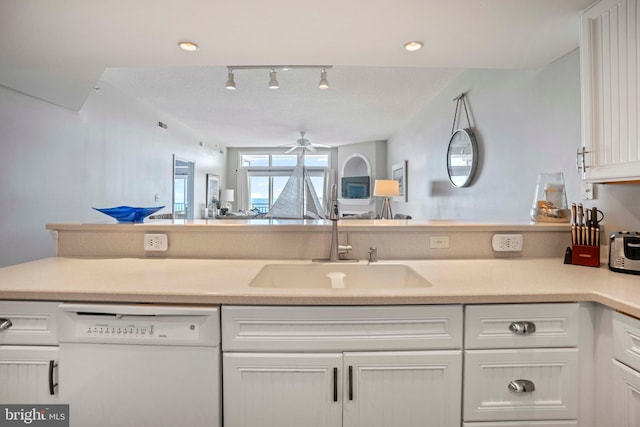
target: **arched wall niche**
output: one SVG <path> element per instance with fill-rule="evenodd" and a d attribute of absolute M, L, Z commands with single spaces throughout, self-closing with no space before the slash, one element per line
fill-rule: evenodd
<path fill-rule="evenodd" d="M 366 157 L 359 153 L 353 153 L 345 160 L 342 166 L 341 177 L 366 176 L 371 177 L 371 165 Z"/>

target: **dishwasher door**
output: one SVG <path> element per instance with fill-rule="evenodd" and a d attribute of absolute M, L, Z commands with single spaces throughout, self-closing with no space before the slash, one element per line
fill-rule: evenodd
<path fill-rule="evenodd" d="M 219 312 L 217 308 L 209 308 L 62 304 L 59 311 L 60 329 L 59 385 L 60 401 L 70 405 L 70 427 L 163 427 L 187 426 L 192 427 L 219 427 L 221 423 L 220 388 Z"/>

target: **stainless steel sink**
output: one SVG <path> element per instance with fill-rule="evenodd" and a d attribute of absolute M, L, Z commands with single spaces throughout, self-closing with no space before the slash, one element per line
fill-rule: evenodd
<path fill-rule="evenodd" d="M 400 264 L 350 264 L 328 263 L 310 263 L 306 264 L 275 264 L 265 265 L 249 285 L 253 287 L 270 288 L 311 288 L 356 289 L 381 289 L 418 288 L 431 287 L 430 283 L 408 266 Z"/>

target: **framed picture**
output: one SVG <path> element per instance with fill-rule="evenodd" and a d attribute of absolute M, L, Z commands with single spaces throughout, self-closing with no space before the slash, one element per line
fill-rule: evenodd
<path fill-rule="evenodd" d="M 407 172 L 407 168 L 408 160 L 403 161 L 399 162 L 392 165 L 392 179 L 399 181 L 399 191 L 400 195 L 393 198 L 394 201 L 403 202 L 408 202 L 408 187 Z"/>
<path fill-rule="evenodd" d="M 206 177 L 207 181 L 206 182 L 206 201 L 205 206 L 208 207 L 214 199 L 217 204 L 219 202 L 220 194 L 220 189 L 219 184 L 220 176 L 212 174 L 207 174 Z"/>

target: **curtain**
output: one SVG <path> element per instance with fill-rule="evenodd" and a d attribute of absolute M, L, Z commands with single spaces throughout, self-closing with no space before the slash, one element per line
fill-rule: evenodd
<path fill-rule="evenodd" d="M 236 177 L 237 181 L 236 185 L 237 195 L 238 211 L 245 211 L 250 209 L 250 201 L 249 186 L 247 168 L 245 167 L 241 167 L 236 170 Z"/>

